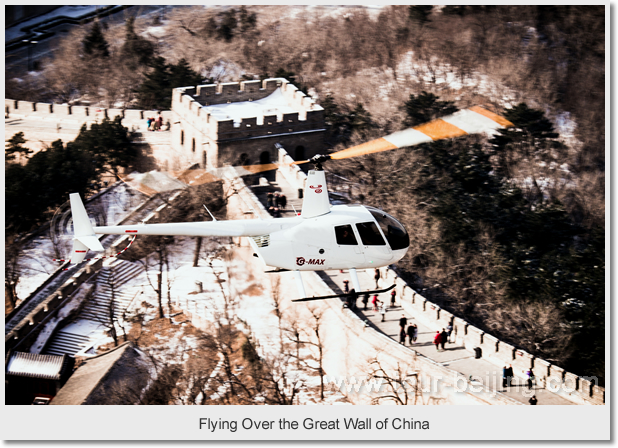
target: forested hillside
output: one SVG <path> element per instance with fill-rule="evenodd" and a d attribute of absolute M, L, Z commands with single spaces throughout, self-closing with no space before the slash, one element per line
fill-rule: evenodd
<path fill-rule="evenodd" d="M 95 24 L 85 25 L 68 36 L 37 76 L 17 82 L 6 73 L 6 98 L 66 103 L 86 100 L 109 107 L 167 108 L 171 88 L 190 84 L 285 76 L 324 106 L 328 128 L 327 149 L 338 150 L 475 104 L 506 116 L 516 126 L 491 137 L 471 137 L 330 163 L 329 169 L 350 178 L 357 201 L 380 207 L 399 218 L 411 233 L 412 247 L 396 268 L 426 296 L 499 337 L 578 374 L 605 377 L 605 6 L 390 6 L 372 10 L 360 8 L 254 6 L 217 8 L 177 7 L 160 16 L 127 20 L 124 29 L 103 29 Z"/>

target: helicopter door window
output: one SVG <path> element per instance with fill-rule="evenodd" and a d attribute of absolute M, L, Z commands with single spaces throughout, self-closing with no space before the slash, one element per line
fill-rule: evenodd
<path fill-rule="evenodd" d="M 355 236 L 351 225 L 343 225 L 341 226 L 336 226 L 335 229 L 337 244 L 342 245 L 359 245 Z"/>
<path fill-rule="evenodd" d="M 386 244 L 378 228 L 374 222 L 365 222 L 356 224 L 359 234 L 364 245 L 369 246 L 382 246 Z"/>

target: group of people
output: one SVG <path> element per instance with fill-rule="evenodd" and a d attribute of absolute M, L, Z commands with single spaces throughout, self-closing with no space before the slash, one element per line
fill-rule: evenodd
<path fill-rule="evenodd" d="M 514 377 L 514 372 L 513 368 L 511 364 L 503 367 L 503 384 L 502 384 L 504 388 L 512 386 L 512 382 Z M 531 368 L 522 372 L 527 376 L 526 383 L 528 390 L 531 390 L 535 381 L 534 371 Z M 534 394 L 529 400 L 530 405 L 537 405 L 538 400 Z"/>
<path fill-rule="evenodd" d="M 512 381 L 514 377 L 514 372 L 512 367 L 509 363 L 509 367 L 505 366 L 503 368 L 503 387 L 505 388 L 511 386 Z M 527 378 L 526 383 L 528 390 L 532 389 L 535 379 L 534 373 L 532 369 L 522 371 L 524 372 Z"/>
<path fill-rule="evenodd" d="M 437 351 L 445 351 L 445 344 L 451 342 L 450 340 L 453 329 L 452 325 L 450 323 L 447 327 L 442 329 L 442 331 L 438 330 L 437 331 L 433 342 L 436 347 Z"/>
<path fill-rule="evenodd" d="M 399 321 L 400 330 L 399 337 L 399 343 L 405 345 L 406 337 L 407 335 L 409 345 L 415 344 L 418 336 L 418 328 L 416 324 L 412 323 L 407 326 L 407 319 L 404 313 Z"/>
<path fill-rule="evenodd" d="M 287 198 L 285 194 L 276 192 L 276 193 L 269 192 L 267 196 L 267 206 L 269 213 L 275 217 L 281 217 L 281 212 L 285 210 L 287 203 Z"/>
<path fill-rule="evenodd" d="M 159 112 L 157 116 L 158 117 L 148 117 L 146 121 L 147 123 L 147 127 L 149 131 L 162 131 L 163 129 L 163 118 L 160 112 Z M 169 128 L 169 123 L 168 126 Z"/>

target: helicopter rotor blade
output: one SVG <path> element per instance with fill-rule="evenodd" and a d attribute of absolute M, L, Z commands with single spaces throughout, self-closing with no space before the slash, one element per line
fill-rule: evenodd
<path fill-rule="evenodd" d="M 323 156 L 308 160 L 295 161 L 290 164 L 273 163 L 250 165 L 228 166 L 208 170 L 202 169 L 192 169 L 179 172 L 169 172 L 170 179 L 152 179 L 154 175 L 144 180 L 137 180 L 131 184 L 136 188 L 149 196 L 157 192 L 194 186 L 217 181 L 226 178 L 235 178 L 277 169 L 284 166 L 298 165 L 310 162 L 314 163 L 329 159 L 338 160 L 370 154 L 427 143 L 439 140 L 467 135 L 490 132 L 498 129 L 514 126 L 510 121 L 479 106 L 475 106 L 468 109 L 464 109 L 450 115 L 367 142 Z"/>
<path fill-rule="evenodd" d="M 489 132 L 494 130 L 514 126 L 511 122 L 500 116 L 478 106 L 461 110 L 451 115 L 440 118 L 418 126 L 401 131 L 349 148 L 329 154 L 330 159 L 337 160 L 401 148 L 434 141 L 468 135 Z M 309 162 L 309 160 L 294 162 L 294 164 L 299 164 Z"/>

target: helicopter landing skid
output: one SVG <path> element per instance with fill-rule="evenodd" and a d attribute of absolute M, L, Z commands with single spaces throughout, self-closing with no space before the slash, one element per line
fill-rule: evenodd
<path fill-rule="evenodd" d="M 298 299 L 292 300 L 292 302 L 304 302 L 308 301 L 328 299 L 335 298 L 344 298 L 349 296 L 351 294 L 341 293 L 343 294 L 338 294 L 325 296 L 313 297 Z M 357 296 L 366 294 L 373 295 L 387 292 L 391 290 L 395 287 L 395 283 L 389 287 L 385 289 L 369 291 L 362 291 L 356 294 Z"/>

